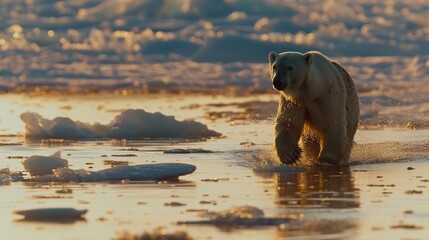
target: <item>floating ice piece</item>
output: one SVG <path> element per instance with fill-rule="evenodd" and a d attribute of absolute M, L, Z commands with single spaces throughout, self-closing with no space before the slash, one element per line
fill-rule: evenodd
<path fill-rule="evenodd" d="M 3 168 L 5 169 L 0 169 L 0 186 L 3 185 L 9 185 L 11 181 L 11 177 L 9 168 Z"/>
<path fill-rule="evenodd" d="M 65 168 L 55 169 L 53 175 L 40 176 L 33 179 L 36 181 L 56 181 L 67 182 L 71 181 L 78 182 L 94 182 L 105 181 L 130 180 L 141 181 L 174 179 L 180 176 L 192 173 L 196 170 L 196 166 L 190 164 L 178 163 L 159 163 L 157 164 L 148 164 L 129 166 L 119 166 L 94 172 L 87 171 L 82 169 L 76 170 Z"/>
<path fill-rule="evenodd" d="M 26 136 L 36 138 L 51 138 L 74 139 L 114 138 L 118 139 L 127 138 L 189 138 L 216 137 L 222 135 L 209 129 L 205 124 L 193 121 L 177 121 L 173 116 L 166 116 L 158 112 L 154 113 L 149 113 L 140 109 L 129 109 L 116 116 L 114 120 L 109 124 L 105 125 L 97 123 L 93 125 L 72 120 L 68 118 L 62 118 L 58 117 L 52 120 L 45 119 L 36 113 L 27 112 L 22 114 L 20 118 L 24 121 L 26 128 Z"/>
<path fill-rule="evenodd" d="M 0 169 L 0 174 L 10 175 L 11 173 L 9 168 L 2 168 L 4 169 Z"/>
<path fill-rule="evenodd" d="M 35 155 L 30 157 L 23 162 L 24 167 L 30 174 L 34 176 L 41 175 L 45 175 L 52 174 L 54 169 L 61 168 L 67 168 L 68 166 L 68 161 L 64 159 L 61 158 L 61 153 L 62 152 L 58 151 L 53 154 L 54 155 L 48 156 L 41 156 Z"/>
<path fill-rule="evenodd" d="M 0 186 L 3 185 L 9 185 L 11 181 L 11 176 L 6 174 L 0 174 Z"/>
<path fill-rule="evenodd" d="M 291 222 L 291 218 L 265 217 L 264 211 L 256 207 L 250 206 L 244 205 L 246 206 L 234 206 L 229 209 L 224 211 L 214 212 L 204 212 L 201 217 L 209 218 L 209 220 L 195 221 L 188 221 L 178 222 L 178 224 L 194 224 L 215 225 L 219 227 L 229 228 L 239 226 L 249 227 L 256 226 L 277 226 Z"/>
<path fill-rule="evenodd" d="M 73 208 L 40 208 L 38 209 L 23 210 L 15 211 L 13 213 L 24 216 L 26 220 L 42 220 L 57 221 L 75 219 L 82 219 L 82 215 L 86 214 L 88 210 L 77 210 Z"/>
<path fill-rule="evenodd" d="M 133 180 L 161 180 L 174 178 L 194 172 L 196 169 L 195 165 L 180 163 L 159 163 L 157 164 L 149 164 L 130 166 L 119 166 L 102 170 L 95 173 L 99 174 L 104 180 L 120 180 L 124 179 Z"/>

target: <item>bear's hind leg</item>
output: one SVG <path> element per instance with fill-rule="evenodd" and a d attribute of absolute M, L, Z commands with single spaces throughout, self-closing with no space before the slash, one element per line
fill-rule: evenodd
<path fill-rule="evenodd" d="M 321 138 L 321 149 L 320 154 L 317 160 L 317 163 L 338 165 L 342 163 L 347 163 L 348 159 L 348 155 L 344 153 L 348 150 L 346 150 L 346 146 L 350 142 L 345 134 L 345 130 L 343 131 L 337 131 L 333 134 L 327 134 Z"/>
<path fill-rule="evenodd" d="M 316 161 L 320 153 L 320 142 L 319 137 L 312 129 L 307 126 L 304 127 L 303 135 L 302 135 L 300 140 L 303 150 L 303 156 L 307 161 L 314 162 Z"/>

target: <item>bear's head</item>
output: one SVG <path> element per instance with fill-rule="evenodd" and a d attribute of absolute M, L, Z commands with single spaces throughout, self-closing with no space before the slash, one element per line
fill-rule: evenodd
<path fill-rule="evenodd" d="M 304 54 L 297 52 L 284 52 L 279 54 L 275 52 L 270 52 L 268 56 L 270 64 L 270 73 L 274 89 L 280 92 L 291 94 L 298 93 L 301 87 L 305 80 L 309 75 L 314 59 L 314 55 L 310 52 Z"/>

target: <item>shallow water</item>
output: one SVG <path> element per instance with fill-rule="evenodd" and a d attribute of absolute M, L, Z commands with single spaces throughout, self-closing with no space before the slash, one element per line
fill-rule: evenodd
<path fill-rule="evenodd" d="M 428 130 L 407 130 L 395 129 L 359 131 L 356 138 L 357 146 L 352 159 L 356 165 L 349 168 L 308 168 L 305 172 L 291 173 L 254 173 L 255 164 L 247 159 L 253 154 L 264 157 L 260 152 L 269 152 L 272 140 L 272 119 L 260 120 L 244 119 L 231 121 L 226 118 L 211 120 L 203 116 L 207 112 L 221 109 L 215 103 L 231 103 L 254 101 L 276 101 L 277 95 L 259 95 L 252 97 L 153 95 L 116 96 L 104 95 L 41 96 L 15 95 L 2 95 L 0 101 L 5 113 L 1 118 L 2 135 L 0 141 L 0 168 L 8 167 L 12 171 L 23 171 L 20 158 L 7 158 L 13 156 L 49 155 L 60 150 L 73 169 L 97 170 L 109 167 L 103 164 L 103 160 L 122 160 L 135 164 L 173 162 L 191 163 L 198 167 L 193 174 L 180 177 L 180 181 L 166 182 L 113 182 L 66 184 L 49 184 L 13 182 L 9 185 L 0 186 L 0 231 L 13 239 L 46 239 L 53 236 L 57 239 L 111 239 L 120 231 L 140 233 L 162 226 L 168 231 L 183 230 L 196 239 L 307 239 L 311 235 L 312 239 L 424 239 L 428 234 L 429 168 L 427 144 Z M 79 121 L 108 123 L 120 109 L 142 108 L 148 111 L 160 111 L 167 115 L 173 115 L 180 120 L 192 118 L 223 134 L 225 138 L 201 141 L 157 140 L 135 140 L 120 144 L 114 143 L 109 139 L 94 141 L 73 141 L 60 144 L 44 144 L 39 140 L 26 140 L 20 133 L 24 133 L 24 127 L 19 121 L 19 115 L 25 111 L 35 111 L 46 117 L 66 116 Z M 195 210 L 219 211 L 242 205 L 255 206 L 264 211 L 267 217 L 294 216 L 299 222 L 286 227 L 244 227 L 224 228 L 207 225 L 176 225 L 180 221 L 205 220 Z M 45 207 L 71 207 L 88 210 L 84 220 L 73 222 L 25 222 L 11 211 Z M 162 151 L 177 148 L 199 148 L 215 151 L 212 153 L 166 154 Z M 236 106 L 227 106 L 222 109 L 235 112 L 244 110 Z M 114 157 L 110 155 L 134 153 L 137 157 Z M 64 187 L 72 189 L 70 194 L 55 193 Z M 183 203 L 183 206 L 165 206 L 173 202 Z M 189 108 L 190 104 L 199 102 L 199 107 Z M 120 150 L 135 147 L 141 151 Z M 255 143 L 241 145 L 242 141 Z"/>

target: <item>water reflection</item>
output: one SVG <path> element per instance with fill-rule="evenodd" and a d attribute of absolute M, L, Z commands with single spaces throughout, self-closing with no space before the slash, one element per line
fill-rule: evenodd
<path fill-rule="evenodd" d="M 307 171 L 298 173 L 279 173 L 277 180 L 277 185 L 278 199 L 275 204 L 296 208 L 355 208 L 359 207 L 359 197 L 357 189 L 354 186 L 354 181 L 349 167 L 326 168 L 318 167 L 311 167 Z"/>

